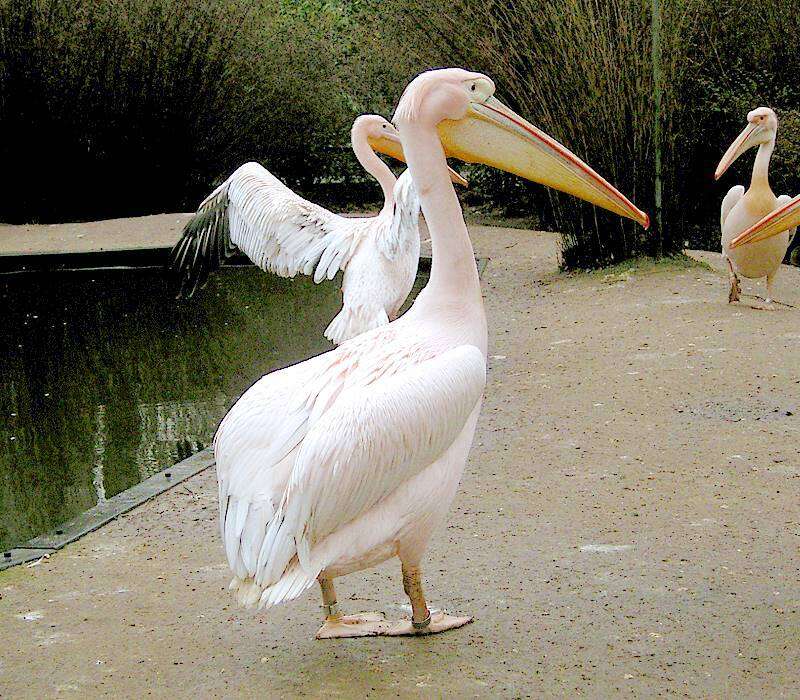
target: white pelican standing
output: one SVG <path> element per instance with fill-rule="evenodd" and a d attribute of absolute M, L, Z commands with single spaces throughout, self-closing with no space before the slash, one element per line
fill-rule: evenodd
<path fill-rule="evenodd" d="M 219 268 L 223 260 L 239 249 L 263 270 L 285 277 L 314 273 L 314 282 L 332 278 L 343 269 L 343 308 L 325 330 L 325 336 L 336 344 L 394 320 L 412 288 L 417 272 L 420 246 L 419 231 L 419 202 L 408 170 L 397 179 L 387 165 L 375 154 L 373 148 L 403 161 L 402 147 L 395 127 L 379 115 L 362 115 L 355 120 L 351 132 L 352 147 L 359 162 L 378 182 L 383 190 L 384 204 L 378 216 L 362 218 L 340 216 L 298 196 L 258 163 L 247 163 L 239 168 L 204 200 L 172 250 L 170 264 L 181 277 L 183 290 L 190 296 L 205 284 L 210 272 Z M 457 173 L 450 171 L 453 181 L 467 184 Z"/>
<path fill-rule="evenodd" d="M 234 578 L 231 585 L 242 605 L 272 606 L 293 599 L 319 581 L 326 617 L 318 638 L 409 634 L 439 632 L 466 624 L 472 618 L 429 612 L 421 586 L 421 561 L 433 529 L 444 521 L 466 462 L 484 392 L 487 328 L 474 254 L 456 194 L 448 176 L 444 151 L 464 160 L 488 164 L 563 190 L 647 225 L 647 216 L 572 153 L 494 98 L 494 83 L 484 75 L 456 68 L 421 73 L 405 90 L 394 116 L 432 238 L 433 260 L 430 281 L 405 315 L 384 327 L 367 332 L 340 347 L 299 364 L 265 375 L 246 392 L 222 421 L 215 439 L 222 537 Z M 377 565 L 392 557 L 400 558 L 404 590 L 411 601 L 412 619 L 389 622 L 376 613 L 343 616 L 337 608 L 334 578 Z"/>
<path fill-rule="evenodd" d="M 721 208 L 722 252 L 728 265 L 730 286 L 729 302 L 738 301 L 741 291 L 738 275 L 750 278 L 766 278 L 766 302 L 769 306 L 774 298 L 773 289 L 774 279 L 788 248 L 793 232 L 787 231 L 744 247 L 733 246 L 732 243 L 741 233 L 767 215 L 790 200 L 788 194 L 776 198 L 770 187 L 768 173 L 770 160 L 775 147 L 778 121 L 774 111 L 764 106 L 747 113 L 748 124 L 725 153 L 715 172 L 715 179 L 719 179 L 735 160 L 751 147 L 758 146 L 749 190 L 740 185 L 732 187 L 723 200 Z"/>

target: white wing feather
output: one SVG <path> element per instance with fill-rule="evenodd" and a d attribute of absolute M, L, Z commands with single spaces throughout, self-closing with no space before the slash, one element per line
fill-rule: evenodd
<path fill-rule="evenodd" d="M 314 579 L 327 562 L 313 562 L 305 555 L 315 543 L 368 510 L 406 481 L 437 460 L 456 439 L 482 394 L 485 383 L 485 359 L 475 346 L 464 345 L 378 381 L 365 388 L 357 387 L 342 395 L 335 405 L 309 431 L 299 451 L 285 495 L 265 539 L 274 538 L 270 549 L 283 555 L 263 561 L 265 581 L 277 580 L 284 572 L 292 555 L 297 553 L 307 574 Z"/>
<path fill-rule="evenodd" d="M 409 170 L 407 168 L 396 181 L 393 191 L 394 201 L 394 210 L 390 224 L 381 228 L 378 232 L 377 241 L 378 250 L 389 260 L 394 260 L 405 245 L 414 239 L 419 240 L 419 219 L 421 204 Z"/>
<path fill-rule="evenodd" d="M 319 367 L 327 361 L 323 355 L 305 362 L 267 375 L 253 385 L 235 404 L 220 424 L 214 440 L 219 491 L 221 534 L 230 566 L 238 578 L 244 579 L 254 571 L 261 546 L 259 534 L 277 510 L 294 462 L 296 452 L 307 431 L 310 411 L 296 401 L 299 394 L 310 381 Z"/>
<path fill-rule="evenodd" d="M 363 223 L 366 219 L 346 219 L 298 196 L 258 163 L 247 163 L 239 168 L 203 202 L 185 227 L 181 237 L 170 253 L 170 267 L 180 276 L 181 292 L 190 295 L 205 285 L 210 273 L 219 268 L 238 248 L 262 269 L 286 277 L 314 273 L 314 282 L 332 278 L 348 264 L 367 229 Z"/>
<path fill-rule="evenodd" d="M 351 222 L 299 196 L 258 163 L 248 163 L 239 168 L 228 180 L 230 240 L 257 265 L 264 270 L 288 277 L 301 273 L 310 274 L 316 268 L 313 280 L 332 279 L 339 270 L 344 268 L 355 250 L 360 229 Z"/>
<path fill-rule="evenodd" d="M 296 555 L 311 569 L 325 564 L 311 561 L 310 551 L 318 540 L 361 514 L 402 483 L 433 462 L 454 441 L 482 393 L 485 380 L 485 360 L 477 348 L 467 345 L 435 356 L 412 348 L 392 349 L 393 329 L 388 327 L 359 338 L 337 350 L 262 378 L 240 399 L 220 425 L 215 441 L 218 467 L 222 535 L 229 563 L 238 580 L 240 602 L 274 604 L 299 594 L 315 580 L 309 570 L 276 588 Z"/>

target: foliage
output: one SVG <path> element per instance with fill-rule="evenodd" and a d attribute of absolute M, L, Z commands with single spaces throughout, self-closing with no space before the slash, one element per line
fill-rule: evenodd
<path fill-rule="evenodd" d="M 494 78 L 501 98 L 581 156 L 642 208 L 652 212 L 654 201 L 654 129 L 649 0 L 611 0 L 602 4 L 592 0 L 521 0 L 511 5 L 501 0 L 456 0 L 443 12 L 439 3 L 422 0 L 393 0 L 391 14 L 400 27 L 390 26 L 387 33 L 409 36 L 408 45 L 422 48 L 405 62 L 409 67 L 398 72 L 412 74 L 425 67 L 440 64 L 462 64 L 488 73 Z M 541 213 L 542 223 L 563 233 L 563 262 L 566 267 L 589 267 L 643 254 L 672 253 L 682 245 L 674 229 L 665 228 L 661 236 L 645 233 L 636 225 L 565 195 L 527 185 L 525 198 L 512 190 L 517 214 L 526 215 L 533 209 Z M 679 36 L 694 20 L 694 14 L 673 12 L 665 24 L 665 130 L 682 115 L 682 103 L 677 97 L 686 78 L 678 49 Z M 681 152 L 667 148 L 668 173 Z M 495 176 L 491 194 L 496 196 L 506 178 Z"/>
<path fill-rule="evenodd" d="M 305 183 L 320 161 L 319 150 L 333 142 L 344 129 L 342 101 L 313 88 L 335 73 L 336 57 L 330 53 L 325 15 L 312 22 L 276 1 L 257 4 L 243 0 L 105 0 L 7 0 L 0 5 L 0 159 L 3 163 L 1 217 L 8 221 L 63 220 L 193 208 L 212 183 L 248 158 L 268 159 L 276 173 L 294 183 Z"/>
<path fill-rule="evenodd" d="M 677 0 L 662 3 L 662 136 L 664 189 L 662 230 L 647 234 L 630 223 L 565 196 L 535 187 L 502 187 L 509 179 L 496 173 L 478 180 L 479 191 L 472 194 L 525 217 L 537 211 L 544 225 L 563 232 L 563 265 L 569 269 L 608 264 L 634 255 L 673 254 L 686 244 L 715 249 L 719 246 L 719 202 L 732 184 L 747 181 L 753 158 L 742 158 L 720 184 L 712 180 L 717 161 L 744 125 L 746 113 L 760 104 L 775 107 L 781 121 L 778 149 L 773 159 L 772 180 L 776 192 L 797 192 L 800 164 L 800 49 L 789 40 L 800 32 L 800 17 L 795 4 L 777 0 Z M 365 7 L 364 22 L 371 24 L 372 44 L 383 44 L 382 62 L 397 65 L 394 91 L 419 70 L 440 65 L 465 65 L 495 77 L 500 97 L 576 152 L 646 211 L 654 212 L 654 109 L 651 52 L 651 0 L 519 0 L 511 5 L 501 0 L 455 0 L 444 7 L 433 0 L 377 0 Z M 404 36 L 399 45 L 388 37 Z"/>
<path fill-rule="evenodd" d="M 450 0 L 259 0 L 106 0 L 0 0 L 0 156 L 4 163 L 0 220 L 61 220 L 193 208 L 215 183 L 247 159 L 259 160 L 294 187 L 330 206 L 362 205 L 378 192 L 348 151 L 349 124 L 358 112 L 390 114 L 404 85 L 422 69 L 459 64 L 493 76 L 500 98 L 571 148 L 644 209 L 653 214 L 655 129 L 651 49 L 651 0 Z M 566 268 L 587 268 L 641 255 L 670 255 L 685 245 L 718 247 L 718 205 L 730 185 L 746 181 L 752 158 L 742 158 L 719 184 L 712 177 L 718 159 L 743 126 L 746 113 L 760 104 L 775 107 L 782 125 L 771 176 L 776 192 L 796 193 L 800 163 L 800 49 L 789 40 L 800 31 L 800 12 L 783 0 L 674 0 L 662 3 L 663 106 L 662 123 L 664 198 L 662 230 L 646 233 L 630 222 L 568 197 L 479 166 L 457 166 L 472 182 L 463 202 L 482 213 L 537 220 L 563 234 L 563 263 Z"/>

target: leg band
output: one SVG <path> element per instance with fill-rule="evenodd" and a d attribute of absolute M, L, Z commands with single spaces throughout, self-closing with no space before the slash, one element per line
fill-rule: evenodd
<path fill-rule="evenodd" d="M 429 610 L 427 616 L 423 621 L 419 622 L 414 621 L 412 616 L 412 627 L 416 630 L 422 630 L 426 628 L 430 625 L 431 621 L 431 614 Z"/>
<path fill-rule="evenodd" d="M 330 604 L 321 606 L 325 613 L 326 617 L 334 617 L 338 616 L 340 612 L 337 600 Z"/>

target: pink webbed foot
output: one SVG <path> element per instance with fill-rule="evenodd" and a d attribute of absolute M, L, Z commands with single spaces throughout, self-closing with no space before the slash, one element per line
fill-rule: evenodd
<path fill-rule="evenodd" d="M 455 616 L 442 612 L 437 611 L 431 615 L 430 623 L 422 628 L 415 628 L 410 619 L 406 619 L 394 621 L 387 620 L 380 613 L 364 613 L 353 615 L 344 615 L 337 618 L 327 618 L 316 635 L 316 639 L 350 638 L 376 636 L 421 636 L 439 633 L 464 626 L 474 621 L 471 616 Z"/>
<path fill-rule="evenodd" d="M 350 615 L 343 615 L 328 617 L 316 634 L 316 639 L 326 639 L 360 637 L 385 635 L 393 623 L 385 620 L 382 614 L 375 612 L 369 612 Z"/>
<path fill-rule="evenodd" d="M 430 623 L 423 628 L 414 627 L 411 620 L 401 620 L 394 623 L 391 629 L 387 632 L 387 636 L 420 636 L 424 635 L 435 634 L 462 627 L 474 621 L 472 616 L 454 616 L 441 611 L 431 613 Z"/>

